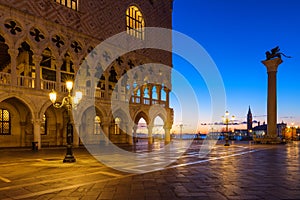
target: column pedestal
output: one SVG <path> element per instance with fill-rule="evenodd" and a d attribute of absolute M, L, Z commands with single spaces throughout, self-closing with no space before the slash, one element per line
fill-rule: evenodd
<path fill-rule="evenodd" d="M 170 128 L 166 127 L 164 128 L 165 134 L 165 144 L 169 144 L 171 140 L 170 132 Z"/>
<path fill-rule="evenodd" d="M 147 129 L 148 127 L 148 145 L 152 145 L 153 143 L 153 135 L 152 134 L 153 126 L 149 125 L 148 125 Z"/>
<path fill-rule="evenodd" d="M 33 122 L 34 130 L 34 141 L 32 142 L 37 142 L 38 144 L 38 149 L 41 149 L 41 137 L 40 133 L 41 121 L 37 120 Z"/>

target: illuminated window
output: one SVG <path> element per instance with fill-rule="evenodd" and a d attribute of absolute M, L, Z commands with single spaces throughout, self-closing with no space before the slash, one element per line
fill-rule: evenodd
<path fill-rule="evenodd" d="M 60 4 L 65 6 L 74 10 L 78 10 L 78 4 L 79 0 L 55 0 L 55 2 L 60 3 Z"/>
<path fill-rule="evenodd" d="M 9 111 L 4 109 L 0 109 L 0 135 L 10 135 L 11 133 L 11 126 L 10 115 Z"/>
<path fill-rule="evenodd" d="M 41 134 L 43 135 L 47 135 L 47 118 L 45 114 L 44 113 L 41 125 Z"/>
<path fill-rule="evenodd" d="M 127 9 L 126 14 L 126 21 L 127 33 L 135 37 L 143 40 L 144 38 L 144 30 L 145 24 L 143 16 L 140 10 L 135 6 L 131 6 Z"/>
<path fill-rule="evenodd" d="M 101 121 L 101 120 L 99 116 L 96 116 L 94 122 L 94 134 L 99 135 L 97 134 L 101 134 L 101 123 L 100 125 Z"/>
<path fill-rule="evenodd" d="M 115 120 L 114 133 L 117 135 L 121 134 L 120 133 L 119 124 L 120 126 L 121 119 L 117 117 Z"/>

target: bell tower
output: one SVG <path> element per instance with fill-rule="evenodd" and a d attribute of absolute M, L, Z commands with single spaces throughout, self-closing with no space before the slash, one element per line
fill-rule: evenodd
<path fill-rule="evenodd" d="M 253 121 L 252 114 L 250 106 L 249 107 L 247 115 L 247 130 L 248 134 L 252 129 L 252 127 Z"/>

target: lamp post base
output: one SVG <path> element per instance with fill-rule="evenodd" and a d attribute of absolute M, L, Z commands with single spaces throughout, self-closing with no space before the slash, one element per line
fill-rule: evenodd
<path fill-rule="evenodd" d="M 230 146 L 229 141 L 229 139 L 228 132 L 225 137 L 225 142 L 224 146 Z"/>
<path fill-rule="evenodd" d="M 67 152 L 63 161 L 63 163 L 71 163 L 76 162 L 76 160 L 74 156 L 73 157 L 72 149 L 72 145 L 67 145 Z"/>

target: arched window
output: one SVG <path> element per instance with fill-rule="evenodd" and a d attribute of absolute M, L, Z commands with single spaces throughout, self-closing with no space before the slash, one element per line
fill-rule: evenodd
<path fill-rule="evenodd" d="M 11 133 L 11 122 L 10 115 L 9 111 L 4 109 L 0 109 L 0 135 L 10 135 Z"/>
<path fill-rule="evenodd" d="M 79 0 L 55 0 L 55 2 L 60 3 L 60 4 L 65 6 L 74 10 L 78 10 L 78 4 Z"/>
<path fill-rule="evenodd" d="M 121 119 L 117 117 L 116 119 L 115 117 L 115 121 L 114 132 L 117 136 L 118 135 L 120 134 L 120 129 L 119 128 L 121 121 Z"/>
<path fill-rule="evenodd" d="M 67 53 L 66 53 L 64 58 L 63 63 L 61 67 L 61 82 L 66 82 L 68 80 L 74 80 L 75 72 L 75 66 L 71 59 L 70 55 Z"/>
<path fill-rule="evenodd" d="M 94 134 L 97 135 L 101 134 L 100 130 L 101 132 L 101 123 L 100 125 L 101 121 L 101 120 L 99 116 L 97 116 L 95 117 L 94 126 Z"/>
<path fill-rule="evenodd" d="M 143 16 L 140 10 L 135 6 L 131 6 L 127 9 L 126 14 L 126 25 L 127 33 L 135 37 L 143 40 L 144 38 L 144 30 L 145 24 Z"/>

